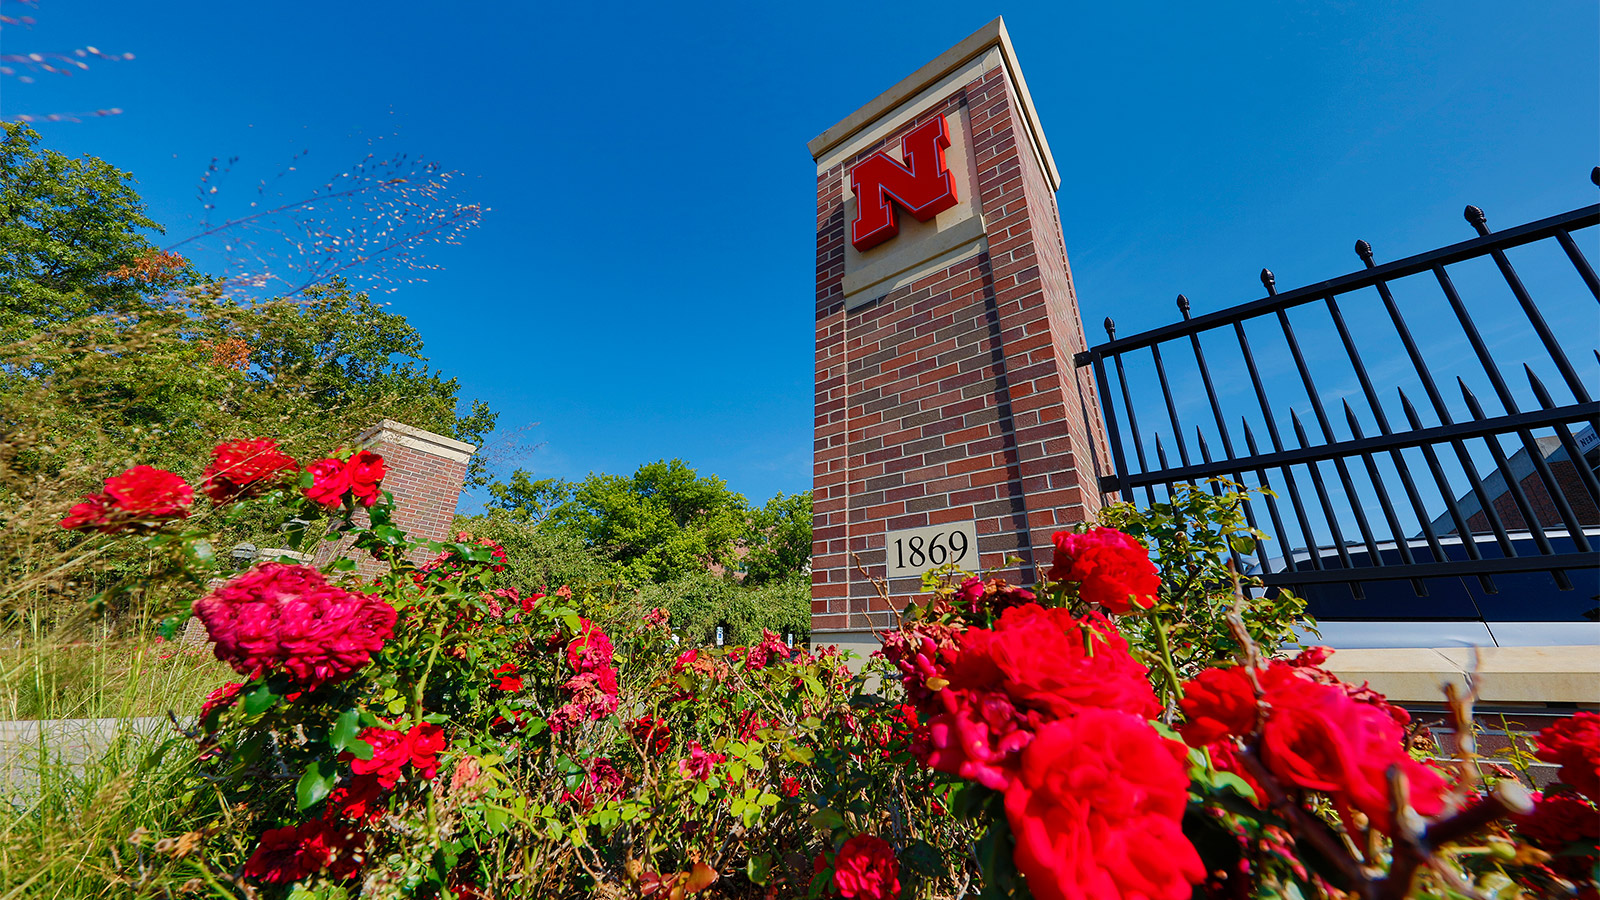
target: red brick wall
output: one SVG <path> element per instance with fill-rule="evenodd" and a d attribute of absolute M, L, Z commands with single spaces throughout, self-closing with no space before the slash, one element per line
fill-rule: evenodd
<path fill-rule="evenodd" d="M 1057 527 L 1090 519 L 1100 506 L 1090 447 L 1106 458 L 1093 381 L 1070 365 L 1084 338 L 1053 193 L 1028 140 L 1016 96 L 1001 66 L 962 86 L 898 131 L 818 175 L 816 396 L 814 494 L 813 632 L 882 627 L 918 588 L 917 578 L 894 580 L 886 603 L 858 565 L 874 578 L 884 577 L 886 531 L 963 520 L 975 520 L 982 566 L 1027 583 L 1050 562 L 1050 535 Z M 924 277 L 847 314 L 842 287 L 847 231 L 843 183 L 852 167 L 933 115 L 954 113 L 967 104 L 989 251 Z M 1079 393 L 1093 423 L 1086 431 Z M 1021 565 L 1006 566 L 1006 556 L 1021 557 Z"/>
<path fill-rule="evenodd" d="M 393 494 L 395 501 L 394 522 L 413 540 L 443 540 L 452 535 L 451 526 L 463 485 L 472 446 L 386 420 L 362 434 L 357 442 L 384 458 L 387 470 L 382 487 Z M 318 563 L 325 562 L 348 552 L 348 540 L 318 549 Z M 365 576 L 377 574 L 381 567 L 365 553 L 357 553 L 358 571 Z M 422 562 L 432 556 L 420 548 L 412 554 L 413 561 Z"/>
<path fill-rule="evenodd" d="M 1548 460 L 1548 465 L 1560 491 L 1580 525 L 1589 526 L 1600 524 L 1600 511 L 1591 500 L 1571 459 Z M 1565 529 L 1565 524 L 1543 480 L 1535 469 L 1524 477 L 1519 484 L 1538 523 L 1545 529 Z M 1493 506 L 1506 530 L 1528 530 L 1529 526 L 1510 492 L 1504 491 L 1493 499 Z M 1468 527 L 1476 534 L 1490 531 L 1486 515 L 1481 510 L 1468 517 Z"/>
<path fill-rule="evenodd" d="M 380 441 L 369 447 L 384 457 L 390 469 L 383 486 L 394 495 L 396 506 L 394 516 L 397 525 L 405 530 L 412 539 L 442 540 L 451 535 L 451 525 L 463 486 L 467 463 L 451 460 L 387 441 Z"/>

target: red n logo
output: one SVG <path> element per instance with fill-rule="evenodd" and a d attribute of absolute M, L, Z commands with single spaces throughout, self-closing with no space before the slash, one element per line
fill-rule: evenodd
<path fill-rule="evenodd" d="M 920 221 L 927 221 L 957 203 L 955 184 L 946 164 L 945 151 L 950 142 L 946 117 L 939 115 L 906 134 L 901 143 L 905 164 L 898 163 L 883 151 L 859 163 L 851 172 L 851 183 L 857 204 L 857 215 L 852 227 L 852 244 L 859 251 L 865 251 L 897 235 L 898 225 L 893 205 L 897 204 Z"/>

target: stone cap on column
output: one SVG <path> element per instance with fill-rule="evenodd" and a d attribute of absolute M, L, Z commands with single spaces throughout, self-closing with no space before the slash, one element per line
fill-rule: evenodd
<path fill-rule="evenodd" d="M 476 449 L 474 445 L 408 425 L 387 418 L 360 433 L 356 440 L 363 448 L 384 442 L 406 447 L 461 463 L 467 462 Z"/>
<path fill-rule="evenodd" d="M 901 124 L 894 113 L 915 114 L 920 96 L 959 80 L 964 84 L 970 76 L 962 76 L 969 65 L 992 55 L 1002 62 L 1016 94 L 1021 118 L 1026 126 L 1032 148 L 1049 180 L 1052 191 L 1060 188 L 1061 179 L 1002 17 L 998 17 L 807 143 L 814 160 L 825 170 L 852 150 L 869 145 Z"/>

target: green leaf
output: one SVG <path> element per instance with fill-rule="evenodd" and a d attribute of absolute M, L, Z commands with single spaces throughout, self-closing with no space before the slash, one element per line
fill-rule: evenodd
<path fill-rule="evenodd" d="M 832 831 L 844 825 L 844 818 L 840 813 L 830 808 L 822 808 L 808 817 L 807 821 L 811 825 L 821 831 Z"/>
<path fill-rule="evenodd" d="M 502 831 L 507 827 L 510 817 L 509 811 L 499 807 L 487 806 L 484 812 L 485 828 L 492 834 L 496 834 Z"/>
<path fill-rule="evenodd" d="M 307 767 L 304 773 L 297 783 L 296 792 L 297 809 L 304 810 L 326 798 L 338 780 L 337 771 L 322 772 L 323 764 L 319 761 L 313 761 Z"/>
<path fill-rule="evenodd" d="M 268 685 L 263 684 L 255 690 L 246 694 L 242 705 L 247 716 L 256 716 L 275 705 L 281 699 Z"/>
<path fill-rule="evenodd" d="M 335 751 L 344 750 L 354 740 L 359 730 L 359 723 L 360 713 L 359 709 L 351 708 L 340 714 L 329 736 L 329 744 Z"/>
<path fill-rule="evenodd" d="M 174 640 L 180 627 L 183 623 L 176 617 L 166 617 L 157 628 L 157 632 L 163 640 L 168 641 Z"/>
<path fill-rule="evenodd" d="M 358 738 L 349 741 L 344 750 L 349 753 L 355 758 L 363 761 L 372 759 L 374 754 L 374 748 L 367 742 Z"/>
<path fill-rule="evenodd" d="M 758 885 L 765 885 L 770 876 L 771 866 L 771 856 L 764 854 L 753 856 L 747 861 L 746 870 L 746 875 L 751 882 Z"/>

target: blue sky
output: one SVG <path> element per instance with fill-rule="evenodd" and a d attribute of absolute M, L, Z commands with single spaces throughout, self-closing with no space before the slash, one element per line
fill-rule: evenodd
<path fill-rule="evenodd" d="M 194 187 L 210 158 L 238 156 L 249 179 L 293 165 L 321 179 L 350 167 L 375 143 L 439 160 L 462 173 L 465 197 L 492 210 L 460 246 L 430 248 L 441 270 L 386 297 L 423 333 L 432 362 L 501 412 L 497 453 L 541 476 L 630 471 L 642 462 L 680 456 L 755 500 L 810 488 L 814 173 L 804 142 L 997 14 L 1004 14 L 1065 181 L 1058 195 L 1079 296 L 1093 337 L 1108 314 L 1124 334 L 1174 320 L 1180 290 L 1200 313 L 1261 296 L 1256 271 L 1270 266 L 1283 289 L 1341 274 L 1360 265 L 1350 247 L 1361 236 L 1387 260 L 1471 236 L 1460 209 L 1473 202 L 1500 228 L 1593 202 L 1600 103 L 1600 8 L 1591 2 L 1503 3 L 921 4 L 330 4 L 308 7 L 182 2 L 143 4 L 49 0 L 35 9 L 6 3 L 6 12 L 37 17 L 34 28 L 0 31 L 3 53 L 96 47 L 137 57 L 30 84 L 0 79 L 0 117 L 123 108 L 123 115 L 39 126 L 53 148 L 101 156 L 134 173 L 155 217 L 180 238 L 200 212 Z M 1557 304 L 1556 325 L 1592 346 L 1595 307 Z"/>

